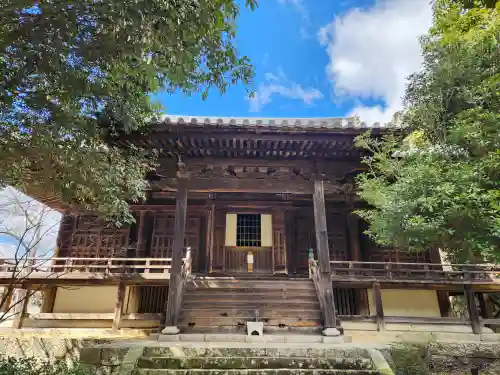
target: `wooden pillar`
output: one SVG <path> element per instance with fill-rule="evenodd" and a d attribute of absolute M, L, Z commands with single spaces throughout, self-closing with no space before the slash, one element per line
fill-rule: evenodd
<path fill-rule="evenodd" d="M 140 211 L 137 215 L 137 234 L 136 257 L 141 258 L 145 257 L 145 242 L 144 229 L 146 217 L 146 212 L 144 211 Z"/>
<path fill-rule="evenodd" d="M 347 222 L 349 238 L 350 250 L 350 256 L 352 260 L 357 262 L 362 261 L 360 238 L 359 218 L 355 214 L 351 213 L 347 217 Z M 367 289 L 355 289 L 356 301 L 357 307 L 360 315 L 369 315 L 369 310 L 368 293 Z"/>
<path fill-rule="evenodd" d="M 442 317 L 448 317 L 450 312 L 451 305 L 450 303 L 449 292 L 445 291 L 436 291 L 440 312 Z M 431 267 L 442 270 L 442 261 L 441 256 L 437 248 L 427 250 L 431 263 L 436 264 L 436 266 Z"/>
<path fill-rule="evenodd" d="M 178 181 L 176 199 L 176 206 L 174 228 L 174 237 L 172 247 L 172 262 L 169 286 L 167 307 L 165 325 L 171 327 L 176 326 L 178 318 L 178 313 L 177 309 L 181 282 L 181 276 L 183 252 L 185 236 L 185 227 L 187 211 L 187 184 L 188 180 L 186 175 L 180 175 Z"/>
<path fill-rule="evenodd" d="M 385 331 L 385 321 L 382 301 L 382 297 L 380 285 L 378 282 L 375 282 L 372 288 L 374 304 L 375 304 L 376 317 L 377 321 L 377 327 L 378 331 Z"/>
<path fill-rule="evenodd" d="M 480 334 L 481 332 L 479 312 L 476 301 L 474 293 L 470 284 L 464 284 L 464 292 L 470 319 L 472 330 L 474 334 Z"/>
<path fill-rule="evenodd" d="M 213 248 L 214 241 L 215 221 L 215 204 L 211 204 L 207 214 L 207 229 L 206 236 L 207 234 L 206 243 L 206 272 L 208 273 L 212 272 Z"/>
<path fill-rule="evenodd" d="M 120 327 L 121 320 L 123 307 L 124 303 L 125 293 L 126 287 L 124 283 L 122 282 L 121 281 L 118 287 L 116 299 L 114 311 L 114 316 L 112 324 L 112 329 L 117 331 Z"/>
<path fill-rule="evenodd" d="M 480 311 L 480 315 L 484 318 L 494 318 L 493 310 L 492 307 L 491 302 L 487 293 L 478 293 L 476 294 L 479 300 Z"/>
<path fill-rule="evenodd" d="M 360 241 L 359 236 L 359 221 L 357 216 L 351 213 L 347 217 L 348 230 L 349 234 L 350 251 L 351 259 L 355 261 L 361 261 Z"/>
<path fill-rule="evenodd" d="M 57 287 L 47 287 L 42 291 L 43 295 L 43 298 L 41 310 L 42 313 L 52 313 L 53 311 L 56 295 L 57 291 Z"/>
<path fill-rule="evenodd" d="M 314 180 L 313 200 L 314 208 L 314 217 L 317 249 L 320 277 L 320 284 L 323 289 L 325 301 L 323 316 L 324 314 L 324 324 L 326 328 L 336 328 L 336 316 L 331 277 L 331 272 L 328 239 L 324 193 L 324 184 L 322 180 Z"/>
<path fill-rule="evenodd" d="M 19 304 L 15 307 L 20 306 L 20 307 L 17 314 L 14 319 L 13 322 L 12 328 L 17 329 L 18 329 L 22 328 L 22 324 L 26 314 L 26 312 L 29 302 L 31 296 L 30 291 L 29 289 L 25 290 L 20 290 L 18 295 L 18 299 L 14 302 Z"/>

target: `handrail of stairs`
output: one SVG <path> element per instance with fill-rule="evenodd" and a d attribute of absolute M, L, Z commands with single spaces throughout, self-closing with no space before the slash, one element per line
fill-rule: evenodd
<path fill-rule="evenodd" d="M 325 297 L 323 288 L 321 282 L 317 262 L 314 258 L 313 248 L 308 249 L 308 256 L 309 278 L 312 280 L 315 287 L 323 319 L 323 322 L 325 319 Z"/>
<path fill-rule="evenodd" d="M 181 279 L 179 285 L 177 286 L 178 290 L 177 289 L 176 309 L 177 317 L 180 313 L 184 291 L 187 283 L 191 275 L 192 269 L 192 259 L 191 248 L 187 247 L 186 255 L 184 259 L 181 274 Z"/>

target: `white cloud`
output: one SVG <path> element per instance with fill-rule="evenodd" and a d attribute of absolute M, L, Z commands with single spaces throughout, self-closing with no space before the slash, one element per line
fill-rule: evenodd
<path fill-rule="evenodd" d="M 250 112 L 259 112 L 263 107 L 271 102 L 273 96 L 278 95 L 287 98 L 301 101 L 305 104 L 311 106 L 315 100 L 323 99 L 323 95 L 317 88 L 305 88 L 299 84 L 288 80 L 282 70 L 279 68 L 276 74 L 269 72 L 265 74 L 265 83 L 260 84 L 253 98 L 250 98 Z"/>
<path fill-rule="evenodd" d="M 382 99 L 385 103 L 385 107 L 380 106 L 368 107 L 361 104 L 354 108 L 349 115 L 357 115 L 368 123 L 389 121 L 394 113 L 401 109 L 407 76 L 419 70 L 422 61 L 418 37 L 426 33 L 432 22 L 432 11 L 428 0 L 378 0 L 371 9 L 353 9 L 341 17 L 337 17 L 329 24 L 319 30 L 318 37 L 321 44 L 325 46 L 330 59 L 327 69 L 328 76 L 332 80 L 335 95 L 363 99 Z"/>
<path fill-rule="evenodd" d="M 36 248 L 38 256 L 44 256 L 52 252 L 56 246 L 57 237 L 61 215 L 60 213 L 51 209 L 30 197 L 10 187 L 0 190 L 0 235 L 5 240 L 0 243 L 0 251 L 5 256 L 13 256 L 21 240 L 24 245 L 19 247 L 18 256 L 24 255 L 25 251 Z"/>

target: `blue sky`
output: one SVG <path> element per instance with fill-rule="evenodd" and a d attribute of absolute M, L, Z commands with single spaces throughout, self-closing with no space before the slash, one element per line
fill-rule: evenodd
<path fill-rule="evenodd" d="M 172 95 L 161 93 L 157 96 L 168 113 L 177 115 L 259 117 L 331 117 L 357 115 L 369 123 L 389 121 L 393 112 L 401 108 L 401 97 L 404 93 L 405 77 L 419 69 L 421 61 L 418 37 L 427 31 L 431 21 L 431 12 L 428 0 L 261 0 L 258 8 L 253 12 L 243 8 L 238 23 L 237 46 L 240 54 L 249 56 L 256 71 L 254 86 L 256 94 L 255 99 L 249 100 L 243 85 L 233 86 L 222 96 L 214 89 L 204 102 L 198 94 L 187 97 L 179 92 Z"/>

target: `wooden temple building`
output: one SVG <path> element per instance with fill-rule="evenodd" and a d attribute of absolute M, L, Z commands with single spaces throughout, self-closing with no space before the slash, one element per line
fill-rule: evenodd
<path fill-rule="evenodd" d="M 119 141 L 124 148 L 131 144 L 160 150 L 159 168 L 148 176 L 150 186 L 145 203 L 129 205 L 136 223 L 119 229 L 108 227 L 92 214 L 65 215 L 60 229 L 57 254 L 48 265 L 41 259 L 34 260 L 29 275 L 20 282 L 24 288 L 44 287 L 45 296 L 41 314 L 22 314 L 16 322 L 17 327 L 97 327 L 161 329 L 167 327 L 184 332 L 244 332 L 246 322 L 257 319 L 264 322 L 265 332 L 314 331 L 337 334 L 352 329 L 384 331 L 390 325 L 460 325 L 475 333 L 481 332 L 481 327 L 500 322 L 488 312 L 488 293 L 500 290 L 500 269 L 486 265 L 443 265 L 437 248 L 417 254 L 378 246 L 364 233 L 366 225 L 352 212 L 365 204 L 357 197 L 354 178 L 362 169 L 363 152 L 353 146 L 354 138 L 368 129 L 355 118 L 293 119 L 184 118 L 171 116 L 154 125 L 148 135 L 132 135 Z M 468 317 L 455 317 L 450 313 L 449 295 L 463 294 L 468 304 Z M 12 269 L 0 264 L 0 280 L 5 283 Z M 384 128 L 371 128 L 374 135 L 383 134 Z"/>

